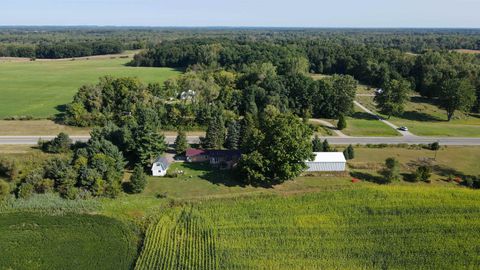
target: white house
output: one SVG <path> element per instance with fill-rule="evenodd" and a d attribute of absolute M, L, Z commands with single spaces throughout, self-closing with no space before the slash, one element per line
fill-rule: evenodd
<path fill-rule="evenodd" d="M 165 176 L 170 165 L 170 163 L 167 159 L 163 157 L 159 157 L 153 164 L 151 169 L 152 171 L 152 175 L 155 176 Z"/>
<path fill-rule="evenodd" d="M 342 172 L 346 170 L 346 160 L 342 152 L 314 152 L 315 157 L 313 161 L 306 161 L 306 165 L 308 166 L 307 172 Z"/>

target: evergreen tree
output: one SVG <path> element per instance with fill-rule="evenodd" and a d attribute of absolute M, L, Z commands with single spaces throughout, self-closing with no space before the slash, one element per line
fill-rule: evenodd
<path fill-rule="evenodd" d="M 235 150 L 239 148 L 240 136 L 240 127 L 238 122 L 234 121 L 228 125 L 226 142 L 225 143 L 226 148 L 231 150 Z"/>
<path fill-rule="evenodd" d="M 220 114 L 215 114 L 217 115 L 213 116 L 209 123 L 206 133 L 206 137 L 204 138 L 203 143 L 204 148 L 209 149 L 220 149 L 223 147 L 225 140 L 225 130 L 223 116 Z"/>
<path fill-rule="evenodd" d="M 189 146 L 187 141 L 186 132 L 180 129 L 179 128 L 175 142 L 175 152 L 179 155 L 184 154 L 187 149 Z"/>
<path fill-rule="evenodd" d="M 147 178 L 141 165 L 136 165 L 138 166 L 135 166 L 134 170 L 130 178 L 130 185 L 132 193 L 140 193 L 145 189 L 147 182 Z"/>
<path fill-rule="evenodd" d="M 321 139 L 317 136 L 319 135 L 315 135 L 314 139 L 312 141 L 313 152 L 322 152 L 323 150 L 323 145 Z"/>
<path fill-rule="evenodd" d="M 399 181 L 401 176 L 400 173 L 400 165 L 397 159 L 393 158 L 390 158 L 386 159 L 385 164 L 386 168 L 383 172 L 383 174 L 387 183 L 390 183 L 394 181 Z"/>
<path fill-rule="evenodd" d="M 322 152 L 331 152 L 332 150 L 327 139 L 326 138 L 322 145 Z"/>
<path fill-rule="evenodd" d="M 254 136 L 258 131 L 257 124 L 252 114 L 246 114 L 243 120 L 242 121 L 241 129 L 240 146 L 241 149 L 246 152 L 250 152 L 254 150 L 255 146 L 254 147 L 255 141 L 252 140 Z"/>
<path fill-rule="evenodd" d="M 354 150 L 352 146 L 353 145 L 349 145 L 343 152 L 344 155 L 346 160 L 349 160 L 354 159 L 355 153 L 354 155 Z"/>
<path fill-rule="evenodd" d="M 347 123 L 344 115 L 342 114 L 341 113 L 337 124 L 337 128 L 338 130 L 342 130 L 346 128 L 347 127 Z"/>

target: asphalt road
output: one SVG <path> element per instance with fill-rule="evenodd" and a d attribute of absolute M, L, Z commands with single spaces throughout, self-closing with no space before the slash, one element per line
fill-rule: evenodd
<path fill-rule="evenodd" d="M 403 143 L 410 144 L 427 144 L 435 142 L 438 142 L 442 145 L 476 146 L 480 146 L 480 138 L 469 138 L 447 137 L 431 137 L 409 136 L 402 137 L 324 137 L 321 139 L 328 139 L 330 144 L 338 144 L 342 145 L 353 144 L 399 144 Z M 46 140 L 50 140 L 54 138 L 54 136 L 0 136 L 0 145 L 36 145 L 39 139 Z M 87 136 L 71 136 L 72 140 L 77 141 L 86 141 L 90 138 Z M 199 136 L 189 136 L 188 139 L 189 143 L 199 143 Z M 166 140 L 169 144 L 173 144 L 176 136 L 166 136 Z"/>

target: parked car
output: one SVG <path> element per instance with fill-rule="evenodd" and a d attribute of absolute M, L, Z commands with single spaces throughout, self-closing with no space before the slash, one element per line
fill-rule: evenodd
<path fill-rule="evenodd" d="M 399 130 L 404 131 L 409 131 L 409 129 L 407 127 L 403 126 L 404 127 L 400 127 Z"/>

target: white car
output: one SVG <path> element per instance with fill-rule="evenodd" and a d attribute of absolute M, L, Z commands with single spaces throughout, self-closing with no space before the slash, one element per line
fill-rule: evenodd
<path fill-rule="evenodd" d="M 409 131 L 409 129 L 407 127 L 403 126 L 404 127 L 400 127 L 399 130 L 404 131 Z"/>

